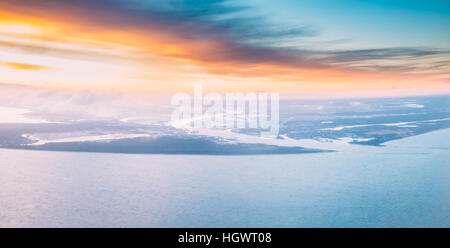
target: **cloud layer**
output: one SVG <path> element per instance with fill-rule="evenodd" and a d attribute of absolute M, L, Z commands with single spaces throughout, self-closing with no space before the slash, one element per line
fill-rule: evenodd
<path fill-rule="evenodd" d="M 37 34 L 18 34 L 10 35 L 11 40 L 0 40 L 0 47 L 17 50 L 30 54 L 91 60 L 128 60 L 140 63 L 145 63 L 159 72 L 168 71 L 163 75 L 154 75 L 154 79 L 169 78 L 173 81 L 173 75 L 180 75 L 179 80 L 193 74 L 208 73 L 215 75 L 239 78 L 255 78 L 273 81 L 298 82 L 333 82 L 341 80 L 347 82 L 360 82 L 384 79 L 382 81 L 409 80 L 420 75 L 424 80 L 438 81 L 449 77 L 450 52 L 439 48 L 419 47 L 401 47 L 352 50 L 313 50 L 302 47 L 302 38 L 315 37 L 319 34 L 318 30 L 306 25 L 290 26 L 282 24 L 275 24 L 255 12 L 254 8 L 225 0 L 198 1 L 192 0 L 158 1 L 131 1 L 109 0 L 92 1 L 22 0 L 20 1 L 0 1 L 0 8 L 7 17 L 2 21 L 9 20 L 23 21 L 39 26 L 44 32 Z M 59 46 L 54 43 L 70 44 L 70 46 Z M 144 78 L 151 78 L 148 73 L 142 73 Z M 296 46 L 282 45 L 290 43 Z"/>

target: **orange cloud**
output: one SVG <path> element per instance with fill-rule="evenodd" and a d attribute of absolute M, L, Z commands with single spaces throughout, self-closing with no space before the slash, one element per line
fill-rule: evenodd
<path fill-rule="evenodd" d="M 87 79 L 81 77 L 79 83 L 74 82 L 73 88 L 132 90 L 165 91 L 169 92 L 181 89 L 190 89 L 193 83 L 210 84 L 211 89 L 224 90 L 235 89 L 243 91 L 270 90 L 289 92 L 330 93 L 390 91 L 394 89 L 403 89 L 405 93 L 413 90 L 420 92 L 436 92 L 449 90 L 449 85 L 443 83 L 443 79 L 448 78 L 448 73 L 433 73 L 417 72 L 413 74 L 400 71 L 361 70 L 337 63 L 314 58 L 311 54 L 293 50 L 262 47 L 242 44 L 218 35 L 199 36 L 207 34 L 209 26 L 199 27 L 187 22 L 183 28 L 169 22 L 146 21 L 142 16 L 133 17 L 129 13 L 123 14 L 111 9 L 96 9 L 92 11 L 76 5 L 69 9 L 64 3 L 55 3 L 42 9 L 4 3 L 0 3 L 0 24 L 22 27 L 15 32 L 4 31 L 4 35 L 13 41 L 0 41 L 0 45 L 12 49 L 17 49 L 17 45 L 10 45 L 18 40 L 22 42 L 21 49 L 26 56 L 31 55 L 39 63 L 39 57 L 50 56 L 67 59 L 67 62 L 56 65 L 63 67 L 73 67 L 71 60 L 84 60 L 88 62 L 97 59 L 123 69 L 100 73 L 97 68 L 86 66 L 71 74 L 66 74 L 70 79 L 60 76 L 54 79 L 52 86 L 59 85 L 57 80 L 76 81 L 81 74 L 90 75 Z M 1 62 L 4 66 L 19 70 L 43 70 L 51 67 L 25 63 L 25 59 L 21 62 Z M 109 53 L 113 55 L 117 52 L 125 56 L 125 62 L 113 62 Z M 24 75 L 11 74 L 11 80 L 22 77 Z M 122 73 L 113 79 L 109 74 L 118 72 Z M 45 82 L 52 82 L 49 75 Z M 86 73 L 78 72 L 86 69 Z M 43 85 L 43 81 L 35 84 Z"/>
<path fill-rule="evenodd" d="M 18 70 L 42 70 L 49 69 L 49 67 L 40 65 L 30 64 L 21 63 L 11 62 L 4 62 L 0 61 L 0 64 L 7 67 Z"/>

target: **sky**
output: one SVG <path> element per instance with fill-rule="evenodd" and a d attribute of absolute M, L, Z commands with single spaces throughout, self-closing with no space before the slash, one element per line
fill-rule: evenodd
<path fill-rule="evenodd" d="M 129 0 L 106 0 L 92 1 L 26 0 L 8 1 L 0 0 L 0 83 L 53 89 L 124 92 L 174 93 L 178 91 L 192 91 L 194 84 L 201 84 L 205 92 L 249 92 L 260 91 L 315 95 L 334 95 L 353 96 L 439 94 L 450 93 L 450 1 L 387 1 L 329 1 L 283 0 L 275 1 L 261 0 L 239 1 L 213 0 L 208 1 L 192 0 L 157 1 Z"/>

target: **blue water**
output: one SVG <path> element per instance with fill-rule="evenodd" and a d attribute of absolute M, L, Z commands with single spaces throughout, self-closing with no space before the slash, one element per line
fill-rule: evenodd
<path fill-rule="evenodd" d="M 383 147 L 359 146 L 339 152 L 312 154 L 282 155 L 238 156 L 169 155 L 147 155 L 35 151 L 0 149 L 0 227 L 7 227 L 450 227 L 450 128 L 390 142 Z"/>

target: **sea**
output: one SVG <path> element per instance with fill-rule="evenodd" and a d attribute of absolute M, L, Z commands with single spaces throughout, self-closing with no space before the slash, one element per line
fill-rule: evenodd
<path fill-rule="evenodd" d="M 0 149 L 0 227 L 450 227 L 450 128 L 387 142 L 379 146 L 349 145 L 348 149 L 332 152 L 279 155 L 173 155 L 43 151 L 33 150 Z"/>

